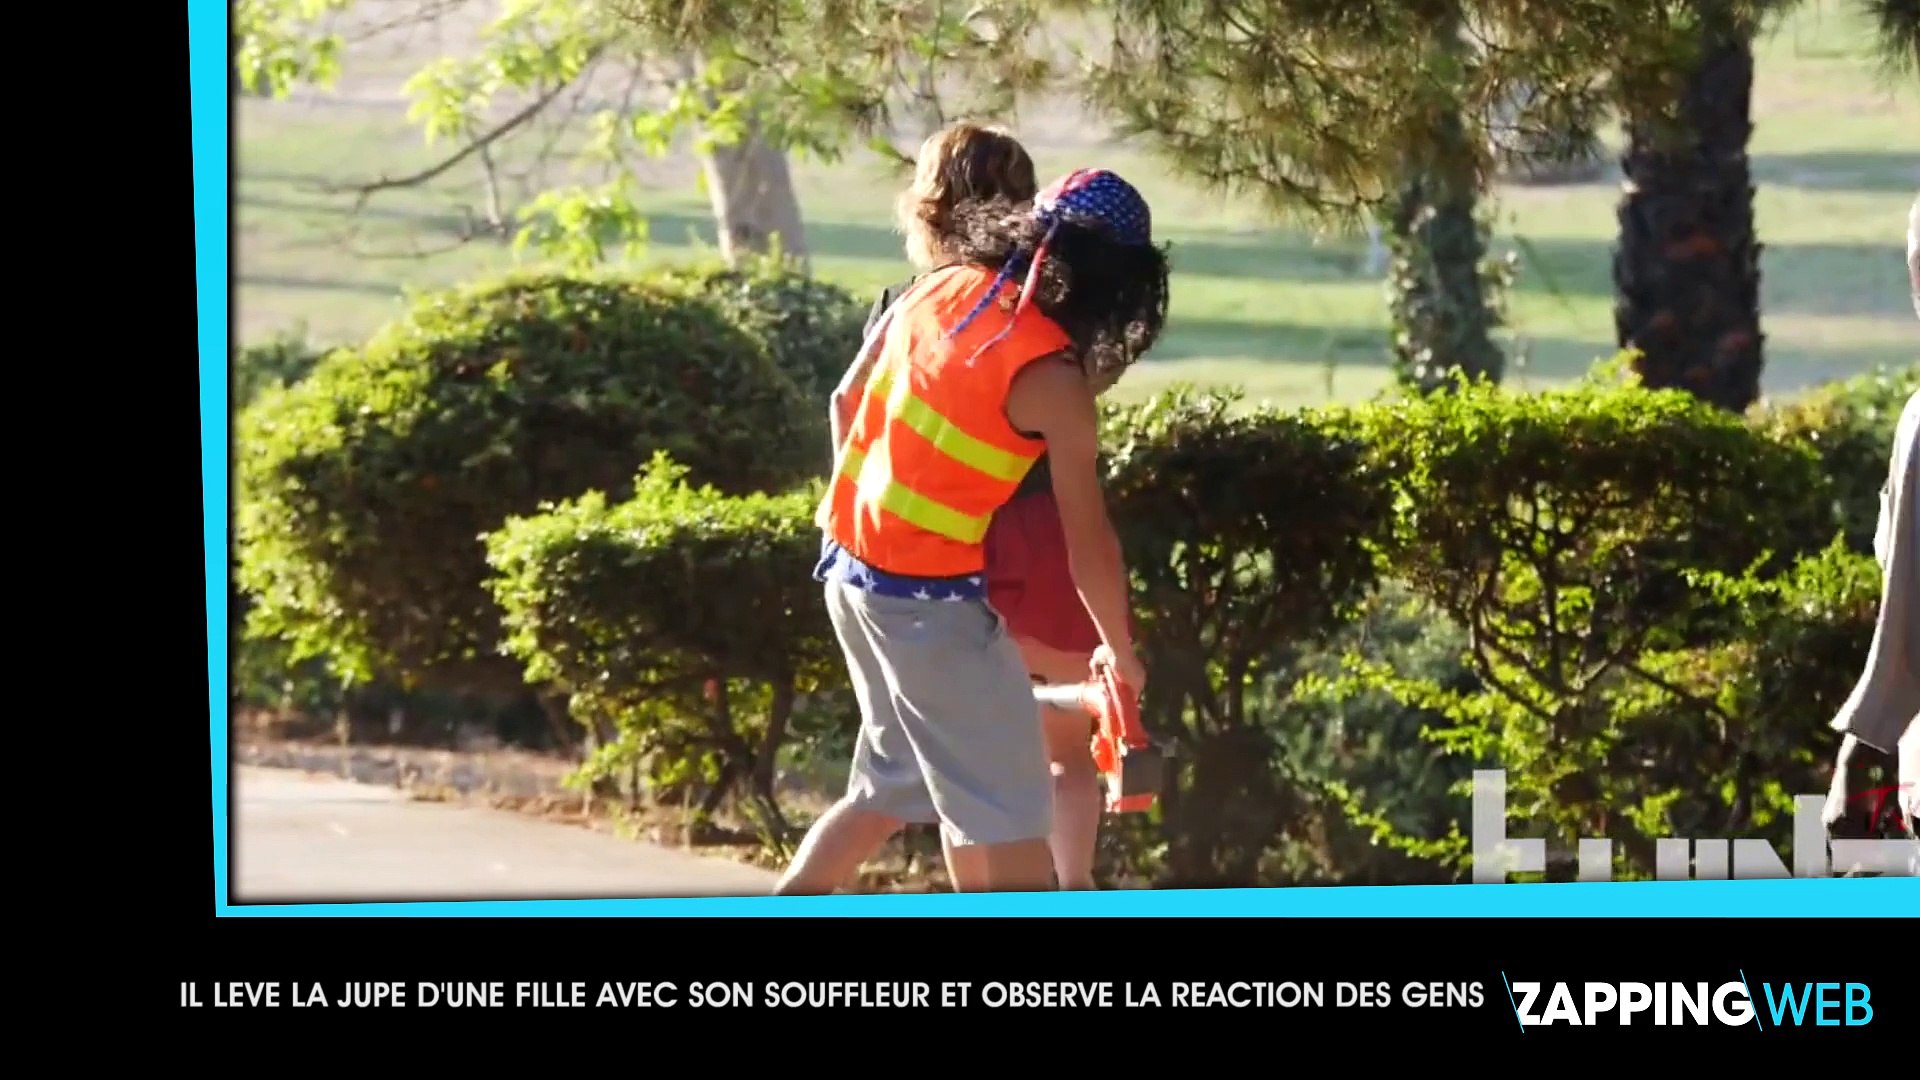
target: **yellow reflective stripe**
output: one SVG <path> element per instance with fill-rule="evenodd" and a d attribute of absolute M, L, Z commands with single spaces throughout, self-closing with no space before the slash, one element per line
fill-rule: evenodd
<path fill-rule="evenodd" d="M 964 544 L 973 545 L 983 541 L 990 523 L 989 519 L 970 516 L 913 491 L 893 481 L 887 481 L 876 502 L 881 508 L 922 529 Z"/>
<path fill-rule="evenodd" d="M 924 438 L 943 454 L 988 476 L 1005 483 L 1018 483 L 1037 457 L 1029 457 L 1004 450 L 967 433 L 902 384 L 903 392 L 887 402 L 887 412 Z M 891 368 L 883 368 L 875 374 L 868 392 L 876 396 L 887 395 L 891 384 Z"/>
<path fill-rule="evenodd" d="M 921 399 L 909 393 L 898 409 L 899 419 L 947 456 L 1005 483 L 1017 483 L 1031 464 L 1031 460 L 993 446 L 963 431 Z"/>
<path fill-rule="evenodd" d="M 864 465 L 865 457 L 864 451 L 849 442 L 844 448 L 839 473 L 857 484 L 860 472 Z"/>
<path fill-rule="evenodd" d="M 882 509 L 923 530 L 966 544 L 976 544 L 983 541 L 992 517 L 969 515 L 919 493 L 896 481 L 890 475 L 880 477 L 875 502 Z M 862 474 L 866 461 L 865 452 L 848 445 L 843 455 L 840 474 L 859 486 L 871 490 L 873 484 L 863 481 Z"/>

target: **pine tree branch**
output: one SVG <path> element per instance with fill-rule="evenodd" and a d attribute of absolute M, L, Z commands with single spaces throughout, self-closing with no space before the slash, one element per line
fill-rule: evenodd
<path fill-rule="evenodd" d="M 1874 49 L 1884 74 L 1892 81 L 1920 77 L 1920 0 L 1858 0 L 1860 12 L 1875 25 Z"/>

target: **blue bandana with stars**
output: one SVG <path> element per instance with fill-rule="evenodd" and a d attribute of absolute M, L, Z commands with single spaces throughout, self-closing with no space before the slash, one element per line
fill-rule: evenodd
<path fill-rule="evenodd" d="M 1112 172 L 1101 169 L 1082 169 L 1063 177 L 1035 196 L 1035 217 L 1044 223 L 1071 222 L 1109 231 L 1120 243 L 1131 246 L 1145 246 L 1151 242 L 1151 214 L 1146 202 L 1132 185 Z"/>

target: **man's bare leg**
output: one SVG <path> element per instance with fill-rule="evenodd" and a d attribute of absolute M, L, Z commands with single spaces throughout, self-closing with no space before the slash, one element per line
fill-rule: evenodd
<path fill-rule="evenodd" d="M 956 892 L 1038 892 L 1054 890 L 1054 868 L 1047 839 L 1038 839 L 1002 844 L 965 845 L 948 845 L 949 871 Z"/>
<path fill-rule="evenodd" d="M 860 869 L 905 823 L 897 818 L 852 806 L 843 800 L 835 803 L 810 829 L 796 853 L 794 859 L 774 889 L 774 895 L 824 895 L 846 886 Z"/>

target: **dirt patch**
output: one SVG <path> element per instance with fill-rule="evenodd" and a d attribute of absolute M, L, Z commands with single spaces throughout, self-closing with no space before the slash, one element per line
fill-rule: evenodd
<path fill-rule="evenodd" d="M 462 797 L 491 797 L 526 798 L 570 796 L 580 799 L 563 784 L 573 764 L 557 757 L 514 751 L 462 752 L 422 748 L 341 745 L 317 741 L 253 737 L 235 746 L 234 761 L 244 764 L 331 774 L 362 783 L 408 789 L 422 788 L 447 790 Z"/>

